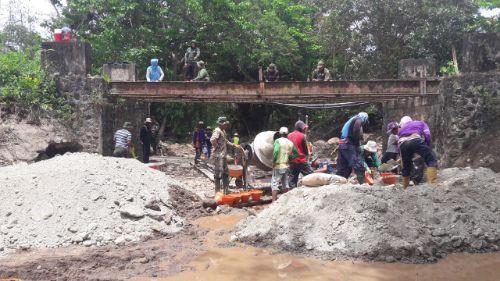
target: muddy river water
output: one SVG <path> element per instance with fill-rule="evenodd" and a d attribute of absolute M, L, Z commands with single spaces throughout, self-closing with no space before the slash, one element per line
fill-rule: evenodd
<path fill-rule="evenodd" d="M 294 280 L 304 281 L 315 280 L 347 281 L 351 280 L 362 281 L 390 281 L 415 280 L 458 281 L 463 280 L 500 281 L 500 253 L 478 254 L 459 254 L 451 255 L 434 264 L 369 263 L 365 262 L 337 261 L 326 261 L 312 258 L 283 254 L 277 254 L 271 249 L 265 249 L 239 244 L 228 247 L 222 247 L 218 244 L 229 239 L 230 232 L 234 226 L 244 216 L 234 215 L 222 215 L 198 219 L 195 223 L 202 227 L 211 230 L 206 237 L 208 250 L 192 260 L 187 270 L 169 278 L 132 278 L 132 280 L 164 280 L 191 281 L 195 280 L 206 281 L 215 281 Z"/>

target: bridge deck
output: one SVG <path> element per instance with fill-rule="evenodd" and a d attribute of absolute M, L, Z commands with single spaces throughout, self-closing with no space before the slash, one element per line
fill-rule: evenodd
<path fill-rule="evenodd" d="M 342 102 L 355 101 L 380 101 L 398 98 L 436 94 L 439 80 L 358 80 L 354 81 L 338 81 L 320 82 L 284 81 L 268 83 L 256 82 L 231 83 L 209 82 L 162 82 L 152 83 L 143 81 L 135 82 L 110 82 L 110 94 L 127 98 L 137 98 L 142 100 L 172 102 L 208 102 L 212 103 L 223 102 L 246 103 L 291 103 L 295 104 L 306 103 Z"/>

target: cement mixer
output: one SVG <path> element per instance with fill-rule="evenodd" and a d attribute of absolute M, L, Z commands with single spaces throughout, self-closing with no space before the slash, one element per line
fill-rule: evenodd
<path fill-rule="evenodd" d="M 265 171 L 271 171 L 272 169 L 273 154 L 274 142 L 278 137 L 278 132 L 274 131 L 266 131 L 258 134 L 255 138 L 252 144 L 248 145 L 244 147 L 245 153 L 248 160 L 253 162 L 254 165 L 258 168 Z"/>

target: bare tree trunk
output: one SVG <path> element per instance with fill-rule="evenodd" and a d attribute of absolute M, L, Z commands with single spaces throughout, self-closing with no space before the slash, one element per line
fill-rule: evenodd
<path fill-rule="evenodd" d="M 159 128 L 158 136 L 159 140 L 164 140 L 164 135 L 166 127 L 167 119 L 167 115 L 165 114 L 161 123 L 160 130 Z"/>
<path fill-rule="evenodd" d="M 455 47 L 453 45 L 452 47 L 452 57 L 455 73 L 457 74 L 461 73 L 459 71 L 457 58 L 456 51 Z"/>

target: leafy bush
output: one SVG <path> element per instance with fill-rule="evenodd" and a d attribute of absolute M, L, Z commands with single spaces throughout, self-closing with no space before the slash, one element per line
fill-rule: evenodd
<path fill-rule="evenodd" d="M 55 82 L 47 77 L 41 66 L 40 56 L 39 52 L 20 52 L 12 51 L 10 52 L 0 53 L 0 102 L 7 103 L 15 103 L 27 106 L 39 106 L 44 109 L 60 112 L 67 112 L 69 109 L 62 98 L 57 96 Z"/>

